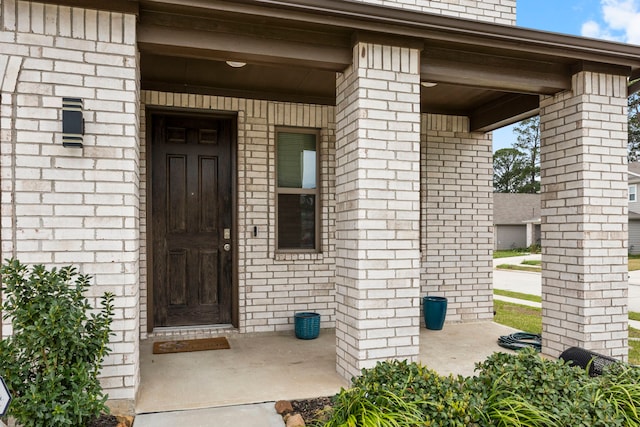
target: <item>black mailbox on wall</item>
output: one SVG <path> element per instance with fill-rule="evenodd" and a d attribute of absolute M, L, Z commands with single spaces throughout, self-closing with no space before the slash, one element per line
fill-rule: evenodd
<path fill-rule="evenodd" d="M 82 148 L 84 144 L 82 144 L 84 132 L 83 105 L 83 100 L 79 98 L 63 98 L 62 123 L 62 141 L 64 147 L 71 147 Z"/>

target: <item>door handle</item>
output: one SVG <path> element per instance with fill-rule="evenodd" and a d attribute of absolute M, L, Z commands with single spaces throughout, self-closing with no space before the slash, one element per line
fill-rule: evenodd
<path fill-rule="evenodd" d="M 223 250 L 226 252 L 229 252 L 231 249 L 231 245 L 229 243 L 225 243 L 223 246 Z"/>

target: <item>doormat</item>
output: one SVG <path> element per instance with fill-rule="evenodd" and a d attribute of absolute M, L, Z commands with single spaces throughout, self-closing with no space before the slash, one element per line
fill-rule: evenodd
<path fill-rule="evenodd" d="M 215 338 L 197 339 L 173 341 L 155 342 L 153 346 L 153 354 L 162 354 L 201 351 L 212 350 L 231 349 L 226 337 L 217 337 Z"/>

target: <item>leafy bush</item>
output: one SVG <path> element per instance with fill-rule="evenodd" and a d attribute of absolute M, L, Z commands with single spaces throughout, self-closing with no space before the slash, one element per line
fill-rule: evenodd
<path fill-rule="evenodd" d="M 379 362 L 373 369 L 363 370 L 361 376 L 352 380 L 354 386 L 363 389 L 370 395 L 376 395 L 381 392 L 390 391 L 396 395 L 419 406 L 423 414 L 425 425 L 463 427 L 471 421 L 470 412 L 470 394 L 463 389 L 464 381 L 462 377 L 449 376 L 445 377 L 441 376 L 434 371 L 419 364 L 396 360 L 394 361 Z"/>
<path fill-rule="evenodd" d="M 375 420 L 383 418 L 377 414 L 391 414 L 397 418 L 402 413 L 414 419 L 416 407 L 421 413 L 421 419 L 412 425 L 419 426 L 444 427 L 625 427 L 640 427 L 640 369 L 624 364 L 610 365 L 600 377 L 590 377 L 587 371 L 560 361 L 542 359 L 534 349 L 524 349 L 517 354 L 496 353 L 475 366 L 478 375 L 468 378 L 448 376 L 444 377 L 419 364 L 402 361 L 379 362 L 374 368 L 362 370 L 362 376 L 352 379 L 353 389 L 343 391 L 335 398 L 332 417 L 326 427 L 356 427 L 376 425 Z M 384 426 L 403 426 L 407 424 L 382 424 Z"/>
<path fill-rule="evenodd" d="M 615 413 L 615 418 L 623 421 L 622 425 L 632 427 L 636 427 L 640 426 L 640 369 L 624 364 L 614 364 L 606 368 L 602 376 L 597 377 L 598 383 L 598 389 L 595 394 L 595 400 L 603 399 L 612 406 Z"/>
<path fill-rule="evenodd" d="M 476 399 L 475 406 L 482 414 L 491 413 L 494 406 L 503 407 L 500 399 L 512 400 L 516 394 L 527 405 L 537 410 L 540 414 L 531 414 L 542 421 L 537 424 L 530 423 L 494 424 L 488 423 L 484 425 L 525 425 L 587 427 L 622 426 L 621 420 L 615 418 L 614 409 L 605 399 L 595 399 L 598 388 L 598 382 L 591 378 L 584 369 L 572 366 L 563 361 L 548 360 L 541 357 L 532 349 L 524 349 L 517 354 L 495 353 L 484 361 L 476 365 L 477 376 L 467 379 L 467 386 Z"/>
<path fill-rule="evenodd" d="M 1 269 L 5 299 L 2 305 L 4 317 L 12 321 L 13 335 L 0 342 L 0 370 L 14 399 L 9 408 L 9 415 L 14 417 L 19 424 L 28 427 L 84 426 L 102 412 L 108 411 L 105 405 L 106 397 L 97 378 L 103 358 L 110 352 L 107 347 L 113 310 L 113 295 L 105 293 L 101 300 L 102 309 L 90 314 L 92 309 L 84 295 L 89 286 L 90 276 L 77 274 L 71 266 L 48 271 L 41 265 L 33 266 L 30 270 L 16 260 L 8 260 Z"/>

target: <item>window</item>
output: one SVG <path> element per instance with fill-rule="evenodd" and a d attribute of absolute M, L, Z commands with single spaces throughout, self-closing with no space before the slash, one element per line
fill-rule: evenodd
<path fill-rule="evenodd" d="M 318 247 L 319 223 L 318 225 L 319 211 L 318 166 L 317 145 L 318 135 L 317 131 L 281 130 L 276 134 L 277 170 L 277 250 L 294 250 L 317 251 Z"/>
<path fill-rule="evenodd" d="M 635 202 L 637 199 L 637 191 L 635 183 L 634 185 L 629 185 L 629 193 L 628 191 L 629 197 L 629 202 Z"/>

